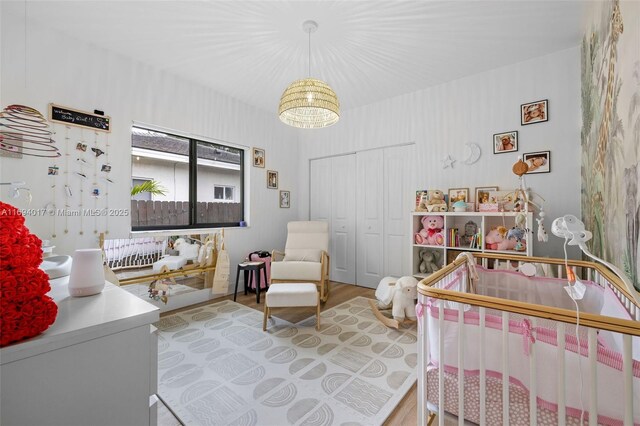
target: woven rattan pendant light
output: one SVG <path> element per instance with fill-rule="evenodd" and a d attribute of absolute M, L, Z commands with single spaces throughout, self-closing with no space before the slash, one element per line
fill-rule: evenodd
<path fill-rule="evenodd" d="M 285 90 L 281 98 L 279 106 L 279 116 L 281 121 L 290 126 L 307 129 L 328 127 L 336 123 L 339 119 L 339 101 L 336 94 L 326 82 L 309 77 L 305 79 L 293 81 Z M 318 25 L 315 21 L 304 21 L 303 30 L 309 34 L 309 75 L 311 75 L 310 65 L 311 61 L 311 33 L 317 31 Z"/>

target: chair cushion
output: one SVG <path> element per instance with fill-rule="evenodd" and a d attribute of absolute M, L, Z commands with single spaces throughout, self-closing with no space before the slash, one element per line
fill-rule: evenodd
<path fill-rule="evenodd" d="M 319 295 L 315 284 L 311 283 L 277 283 L 271 285 L 266 295 L 266 306 L 271 307 L 284 307 L 307 306 L 317 306 L 319 299 Z"/>
<path fill-rule="evenodd" d="M 285 280 L 308 281 L 319 281 L 321 278 L 321 263 L 302 261 L 283 261 L 279 262 L 271 262 L 271 280 Z"/>
<path fill-rule="evenodd" d="M 317 262 L 321 262 L 322 251 L 317 249 L 285 249 L 285 254 L 284 261 L 298 261 Z"/>
<path fill-rule="evenodd" d="M 187 258 L 182 256 L 167 256 L 153 263 L 153 272 L 159 272 L 161 268 L 165 265 L 169 267 L 169 270 L 176 270 L 181 268 L 187 264 Z"/>
<path fill-rule="evenodd" d="M 287 224 L 287 239 L 285 249 L 286 254 L 294 253 L 290 250 L 323 250 L 328 252 L 329 238 L 328 222 L 318 221 L 294 221 Z"/>

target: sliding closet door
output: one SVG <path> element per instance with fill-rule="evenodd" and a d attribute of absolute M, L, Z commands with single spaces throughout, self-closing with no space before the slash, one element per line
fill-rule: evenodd
<path fill-rule="evenodd" d="M 384 275 L 399 277 L 406 275 L 409 270 L 409 239 L 408 235 L 411 206 L 411 195 L 415 192 L 410 183 L 412 172 L 411 168 L 414 145 L 386 148 L 384 150 L 384 182 L 383 186 L 384 212 Z"/>
<path fill-rule="evenodd" d="M 331 227 L 331 204 L 332 206 L 331 187 L 332 178 L 331 169 L 331 158 L 312 160 L 310 163 L 310 220 L 320 220 L 327 221 Z"/>
<path fill-rule="evenodd" d="M 332 182 L 331 186 L 332 198 L 332 220 L 331 245 L 333 249 L 331 257 L 331 280 L 351 284 L 356 282 L 356 209 L 355 191 L 356 179 L 356 154 L 332 157 Z"/>
<path fill-rule="evenodd" d="M 376 288 L 384 274 L 383 245 L 383 227 L 384 223 L 383 202 L 383 150 L 376 150 L 364 151 L 356 153 L 357 161 L 357 231 L 357 284 L 364 287 Z"/>
<path fill-rule="evenodd" d="M 356 275 L 356 231 L 355 169 L 356 165 L 355 154 L 315 160 L 310 162 L 310 220 L 323 220 L 329 222 L 330 234 L 329 251 L 331 268 L 330 273 L 331 280 L 344 283 L 354 284 Z"/>

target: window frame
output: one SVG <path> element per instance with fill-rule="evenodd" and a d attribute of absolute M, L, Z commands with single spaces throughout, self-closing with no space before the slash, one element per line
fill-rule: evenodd
<path fill-rule="evenodd" d="M 194 137 L 190 135 L 142 124 L 133 123 L 131 127 L 152 132 L 164 133 L 166 135 L 189 140 L 189 161 L 188 165 L 189 171 L 189 187 L 188 191 L 189 197 L 189 213 L 188 211 L 189 224 L 185 225 L 168 225 L 132 226 L 130 217 L 130 226 L 131 232 L 159 231 L 172 230 L 183 230 L 231 227 L 240 227 L 240 222 L 245 221 L 245 161 L 246 149 L 220 141 Z M 241 215 L 240 221 L 234 222 L 197 223 L 197 158 L 197 147 L 199 143 L 212 145 L 216 145 L 240 151 L 240 160 L 239 164 L 240 168 L 239 200 Z M 131 135 L 132 138 L 130 150 L 133 148 L 133 131 Z M 132 170 L 130 180 L 134 178 Z"/>

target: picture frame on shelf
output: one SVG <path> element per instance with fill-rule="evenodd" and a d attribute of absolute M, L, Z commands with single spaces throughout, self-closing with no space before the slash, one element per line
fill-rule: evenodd
<path fill-rule="evenodd" d="M 497 205 L 498 209 L 496 210 L 489 210 L 489 211 L 512 212 L 515 207 L 516 196 L 516 192 L 512 190 L 510 191 L 499 190 L 497 191 L 491 191 L 489 194 L 489 204 L 493 205 Z"/>
<path fill-rule="evenodd" d="M 468 204 L 469 200 L 469 188 L 450 188 L 448 191 L 448 201 L 449 211 L 453 211 L 453 204 L 458 201 L 462 201 Z"/>
<path fill-rule="evenodd" d="M 476 211 L 480 211 L 480 204 L 485 204 L 489 203 L 489 193 L 492 191 L 498 191 L 498 186 L 493 186 L 491 187 L 475 187 L 475 200 Z"/>
<path fill-rule="evenodd" d="M 518 151 L 518 131 L 508 131 L 508 132 L 493 134 L 493 146 L 494 154 L 498 154 Z"/>
<path fill-rule="evenodd" d="M 526 125 L 549 121 L 548 120 L 548 99 L 541 100 L 532 102 L 521 105 L 521 125 Z"/>
<path fill-rule="evenodd" d="M 280 191 L 279 192 L 279 207 L 282 208 L 290 208 L 290 191 L 286 191 L 282 190 Z"/>
<path fill-rule="evenodd" d="M 548 173 L 551 171 L 550 164 L 550 151 L 538 151 L 540 152 L 523 153 L 523 161 L 527 164 L 528 168 L 527 174 Z"/>
<path fill-rule="evenodd" d="M 267 188 L 272 189 L 278 189 L 278 171 L 268 170 L 267 173 Z"/>
<path fill-rule="evenodd" d="M 252 159 L 253 159 L 252 163 L 254 167 L 264 168 L 265 166 L 266 161 L 265 160 L 266 158 L 265 149 L 255 148 L 256 147 L 252 148 Z"/>
<path fill-rule="evenodd" d="M 416 190 L 415 209 L 417 210 L 420 205 L 420 204 L 423 197 L 424 195 L 425 197 L 428 191 L 429 190 L 426 189 L 422 190 Z"/>

